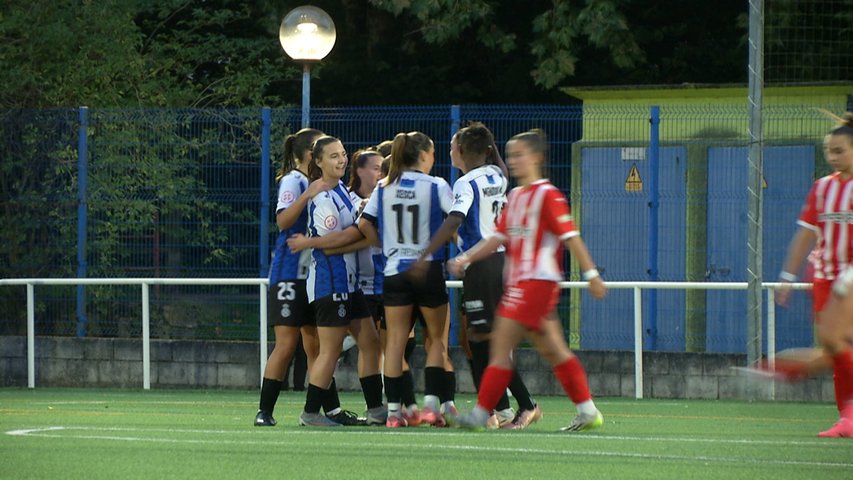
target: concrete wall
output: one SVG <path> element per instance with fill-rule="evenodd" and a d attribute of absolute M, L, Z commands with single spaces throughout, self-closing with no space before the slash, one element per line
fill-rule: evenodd
<path fill-rule="evenodd" d="M 135 339 L 55 337 L 37 337 L 35 349 L 36 366 L 35 387 L 104 387 L 141 388 L 143 384 L 141 340 Z M 255 389 L 259 387 L 259 351 L 257 342 L 235 342 L 151 340 L 151 388 L 210 388 Z M 760 389 L 750 388 L 746 378 L 730 367 L 745 364 L 745 355 L 648 352 L 644 354 L 644 398 L 679 399 L 754 399 L 771 398 L 771 383 L 762 382 Z M 633 352 L 580 351 L 578 354 L 587 370 L 592 393 L 599 397 L 634 397 Z M 0 340 L 0 386 L 27 386 L 26 338 L 21 336 L 2 336 Z M 563 394 L 545 362 L 533 350 L 521 349 L 516 354 L 517 367 L 532 393 L 538 395 Z M 775 383 L 776 400 L 834 402 L 831 375 L 826 375 L 795 384 Z M 348 390 L 360 389 L 355 368 L 357 352 L 353 348 L 341 361 L 336 377 L 338 387 Z M 457 370 L 458 392 L 473 392 L 473 386 L 467 362 L 461 349 L 453 348 L 452 354 Z M 419 347 L 414 354 L 416 388 L 422 392 L 424 353 Z"/>

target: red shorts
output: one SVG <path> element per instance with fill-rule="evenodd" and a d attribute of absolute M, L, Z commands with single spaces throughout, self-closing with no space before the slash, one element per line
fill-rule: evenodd
<path fill-rule="evenodd" d="M 831 291 L 834 280 L 818 279 L 814 279 L 812 288 L 813 308 L 814 318 L 817 319 L 817 315 L 823 310 L 831 295 Z"/>
<path fill-rule="evenodd" d="M 559 288 L 556 282 L 544 280 L 525 280 L 511 286 L 507 286 L 501 299 L 496 312 L 496 316 L 508 318 L 517 322 L 533 330 L 539 331 L 544 320 L 555 308 L 558 302 L 559 294 Z"/>

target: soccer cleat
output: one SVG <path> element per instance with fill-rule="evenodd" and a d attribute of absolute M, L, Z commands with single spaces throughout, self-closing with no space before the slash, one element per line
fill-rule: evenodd
<path fill-rule="evenodd" d="M 413 427 L 420 426 L 423 422 L 421 415 L 416 405 L 412 405 L 410 409 L 408 408 L 402 408 L 402 416 L 406 423 L 406 426 Z"/>
<path fill-rule="evenodd" d="M 523 429 L 536 422 L 542 417 L 542 412 L 540 407 L 537 403 L 532 410 L 519 410 L 516 414 L 512 422 L 504 425 L 500 428 L 507 429 Z"/>
<path fill-rule="evenodd" d="M 258 412 L 255 418 L 254 425 L 260 427 L 271 427 L 277 424 L 276 420 L 273 418 L 271 414 L 263 411 L 258 411 Z"/>
<path fill-rule="evenodd" d="M 585 414 L 579 414 L 574 418 L 569 426 L 561 428 L 560 431 L 571 432 L 577 432 L 590 430 L 599 428 L 603 425 L 604 421 L 602 414 L 597 410 L 596 413 L 591 415 Z"/>
<path fill-rule="evenodd" d="M 388 419 L 388 414 L 387 407 L 383 405 L 383 406 L 376 407 L 371 409 L 368 409 L 365 416 L 365 421 L 366 425 L 385 425 Z"/>
<path fill-rule="evenodd" d="M 460 415 L 456 418 L 456 422 L 459 427 L 470 430 L 480 431 L 489 428 L 487 425 L 489 418 L 485 420 L 483 418 L 475 409 L 471 411 Z M 494 418 L 493 414 L 490 418 Z"/>
<path fill-rule="evenodd" d="M 340 427 L 343 425 L 322 414 L 316 413 L 302 412 L 299 418 L 299 423 L 301 426 L 322 427 Z"/>
<path fill-rule="evenodd" d="M 499 429 L 500 425 L 498 417 L 494 414 L 492 414 L 487 420 L 485 427 L 487 429 Z"/>
<path fill-rule="evenodd" d="M 456 422 L 459 415 L 458 409 L 452 404 L 444 408 L 442 413 L 446 422 L 447 426 L 456 426 Z"/>
<path fill-rule="evenodd" d="M 402 417 L 395 415 L 388 415 L 385 425 L 388 428 L 402 428 L 408 426 L 406 419 Z"/>
<path fill-rule="evenodd" d="M 438 411 L 434 410 L 430 407 L 425 407 L 420 413 L 420 418 L 423 422 L 431 425 L 435 427 L 446 427 L 447 423 L 442 415 Z"/>
<path fill-rule="evenodd" d="M 512 408 L 507 408 L 503 410 L 499 410 L 495 411 L 494 415 L 496 416 L 498 423 L 498 428 L 502 428 L 506 425 L 510 424 L 515 419 L 516 415 Z"/>
<path fill-rule="evenodd" d="M 830 429 L 818 433 L 818 437 L 829 438 L 837 438 L 842 437 L 849 438 L 853 438 L 853 419 L 842 417 Z"/>
<path fill-rule="evenodd" d="M 354 412 L 342 409 L 341 411 L 334 415 L 327 415 L 328 418 L 338 424 L 345 426 L 363 426 L 367 425 L 367 419 L 362 417 L 358 417 Z"/>

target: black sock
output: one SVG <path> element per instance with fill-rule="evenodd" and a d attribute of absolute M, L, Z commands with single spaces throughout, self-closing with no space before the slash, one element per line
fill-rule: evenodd
<path fill-rule="evenodd" d="M 326 414 L 338 408 L 341 406 L 335 381 L 334 376 L 329 387 L 326 391 L 325 389 L 325 394 L 322 400 L 322 405 L 323 409 Z"/>
<path fill-rule="evenodd" d="M 403 389 L 402 380 L 403 377 L 390 377 L 386 375 L 384 378 L 385 391 L 388 403 L 401 403 L 401 393 Z"/>
<path fill-rule="evenodd" d="M 440 397 L 440 401 L 442 404 L 446 402 L 455 400 L 456 384 L 456 376 L 455 371 L 445 371 L 445 382 L 444 389 Z"/>
<path fill-rule="evenodd" d="M 267 378 L 263 378 L 262 382 L 259 405 L 259 410 L 272 415 L 276 403 L 281 389 L 282 381 Z"/>
<path fill-rule="evenodd" d="M 479 389 L 480 378 L 478 374 L 476 373 L 472 359 L 468 357 L 467 361 L 469 366 L 469 371 L 471 375 L 472 381 L 475 387 L 475 391 Z"/>
<path fill-rule="evenodd" d="M 363 393 L 366 403 L 368 409 L 374 408 L 382 406 L 382 379 L 380 374 L 376 374 L 365 377 L 360 377 L 360 381 Z"/>
<path fill-rule="evenodd" d="M 309 382 L 306 394 L 306 402 L 303 410 L 307 413 L 319 413 L 322 404 L 327 396 L 327 391 Z"/>
<path fill-rule="evenodd" d="M 402 404 L 406 406 L 417 404 L 414 391 L 414 379 L 411 370 L 405 370 L 400 378 L 401 388 L 400 397 Z M 391 401 L 389 396 L 389 402 Z"/>
<path fill-rule="evenodd" d="M 439 397 L 444 390 L 445 376 L 445 370 L 441 367 L 426 367 L 424 372 L 425 386 L 424 391 L 425 395 L 431 395 Z"/>
<path fill-rule="evenodd" d="M 509 389 L 518 403 L 519 410 L 531 410 L 536 406 L 526 386 L 517 371 L 518 370 L 514 370 L 512 378 L 509 384 Z"/>
<path fill-rule="evenodd" d="M 489 341 L 474 342 L 472 341 L 468 343 L 472 353 L 471 363 L 472 373 L 476 389 L 479 391 L 480 382 L 482 378 L 483 373 L 488 365 L 489 357 Z"/>

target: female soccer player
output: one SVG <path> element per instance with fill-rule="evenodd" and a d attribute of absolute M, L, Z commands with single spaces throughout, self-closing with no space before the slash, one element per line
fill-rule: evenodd
<path fill-rule="evenodd" d="M 585 371 L 577 358 L 567 346 L 555 309 L 559 295 L 558 282 L 562 279 L 560 245 L 565 245 L 578 261 L 592 296 L 599 299 L 605 296 L 606 288 L 575 226 L 565 196 L 542 176 L 548 157 L 548 149 L 545 134 L 540 130 L 533 130 L 512 136 L 506 147 L 508 167 L 520 186 L 512 190 L 494 233 L 451 261 L 448 266 L 451 273 L 462 276 L 470 265 L 488 258 L 501 244 L 506 247 L 507 262 L 504 272 L 506 287 L 497 310 L 495 324 L 491 337 L 490 361 L 481 381 L 477 405 L 472 411 L 458 418 L 459 425 L 470 428 L 485 427 L 490 414 L 513 377 L 512 351 L 526 335 L 552 367 L 555 375 L 577 408 L 578 414 L 563 431 L 581 431 L 599 427 L 603 424 L 603 417 L 592 400 Z"/>
<path fill-rule="evenodd" d="M 826 237 L 838 238 L 835 251 L 823 255 L 833 255 L 846 264 L 843 271 L 833 284 L 831 296 L 817 323 L 818 338 L 832 364 L 837 404 L 840 412 L 840 419 L 829 429 L 819 433 L 819 437 L 853 437 L 853 347 L 850 342 L 853 338 L 853 272 L 850 255 L 853 231 L 848 220 L 853 214 L 850 203 L 853 195 L 853 149 L 853 113 L 847 112 L 841 121 L 841 125 L 831 131 L 824 140 L 824 149 L 827 160 L 837 171 L 827 188 L 824 208 L 832 208 L 831 215 L 822 215 L 828 219 L 845 219 L 824 227 L 820 234 Z"/>
<path fill-rule="evenodd" d="M 304 410 L 299 419 L 300 425 L 317 426 L 341 426 L 337 422 L 319 412 L 330 385 L 347 330 L 351 331 L 359 347 L 359 376 L 368 410 L 366 423 L 384 423 L 386 419 L 382 398 L 382 385 L 379 370 L 379 345 L 378 336 L 363 294 L 356 286 L 357 280 L 356 253 L 328 254 L 319 248 L 311 251 L 312 260 L 306 283 L 307 297 L 315 312 L 319 342 L 319 351 L 311 369 Z M 309 179 L 321 179 L 330 189 L 312 198 L 308 206 L 308 230 L 311 236 L 318 237 L 349 227 L 357 217 L 358 207 L 352 203 L 349 193 L 341 180 L 347 171 L 347 154 L 339 139 L 324 135 L 315 141 L 312 152 L 313 159 L 309 167 Z"/>
<path fill-rule="evenodd" d="M 425 282 L 412 282 L 406 274 L 441 223 L 452 205 L 452 192 L 446 180 L 428 175 L 434 163 L 434 144 L 428 136 L 420 132 L 398 133 L 394 138 L 388 177 L 382 180 L 371 196 L 356 229 L 347 229 L 339 235 L 322 240 L 305 239 L 298 236 L 287 241 L 292 248 L 332 248 L 357 241 L 363 236 L 378 245 L 380 234 L 385 261 L 384 298 L 388 340 L 386 345 L 384 367 L 386 396 L 388 400 L 388 417 L 386 425 L 393 428 L 407 426 L 407 421 L 401 407 L 403 383 L 402 370 L 403 356 L 410 330 L 413 309 L 416 305 L 424 317 L 427 336 L 430 340 L 427 348 L 424 407 L 418 419 L 436 426 L 446 426 L 445 418 L 440 414 L 439 396 L 445 387 L 446 375 L 443 365 L 446 346 L 443 336 L 447 313 L 448 299 L 443 270 L 444 251 L 440 251 L 431 257 Z"/>
<path fill-rule="evenodd" d="M 413 271 L 419 271 L 425 257 L 445 244 L 457 232 L 459 248 L 463 251 L 471 248 L 484 238 L 493 234 L 500 213 L 506 201 L 507 180 L 506 168 L 496 149 L 492 132 L 483 123 L 475 122 L 455 133 L 451 141 L 451 158 L 454 166 L 463 171 L 464 175 L 456 181 L 453 187 L 454 204 L 449 215 L 433 238 Z M 504 247 L 500 246 L 497 250 L 482 261 L 471 266 L 463 280 L 463 299 L 467 320 L 467 336 L 471 354 L 472 375 L 478 388 L 480 379 L 489 362 L 489 338 L 492 328 L 494 314 L 503 290 Z M 496 415 L 491 416 L 489 425 L 493 428 L 521 429 L 541 419 L 541 410 L 531 397 L 527 387 L 515 371 L 508 387 L 519 404 L 518 413 L 512 412 L 506 392 L 502 395 L 496 407 Z"/>
<path fill-rule="evenodd" d="M 311 198 L 328 188 L 324 183 L 319 181 L 309 184 L 307 174 L 312 144 L 324 133 L 318 130 L 306 128 L 288 136 L 284 143 L 284 157 L 277 178 L 279 184 L 276 220 L 279 230 L 269 277 L 269 324 L 274 328 L 275 344 L 266 364 L 261 388 L 259 409 L 255 419 L 255 426 L 275 426 L 276 422 L 272 415 L 280 392 L 287 366 L 294 354 L 301 332 L 310 368 L 317 353 L 317 340 L 313 314 L 308 303 L 305 288 L 305 283 L 310 261 L 309 252 L 295 253 L 288 248 L 286 241 L 292 234 L 305 232 L 307 223 L 306 205 Z"/>

